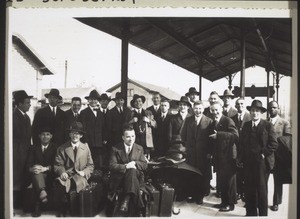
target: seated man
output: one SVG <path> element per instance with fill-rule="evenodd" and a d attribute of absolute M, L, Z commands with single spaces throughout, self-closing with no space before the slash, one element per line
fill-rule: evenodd
<path fill-rule="evenodd" d="M 88 185 L 87 181 L 94 169 L 94 166 L 90 150 L 87 144 L 80 141 L 84 133 L 82 123 L 78 122 L 74 122 L 69 129 L 70 133 L 69 132 L 70 141 L 67 142 L 59 147 L 57 151 L 54 163 L 54 173 L 58 176 L 57 180 L 55 184 L 55 188 L 54 193 L 59 217 L 62 214 L 64 217 L 66 213 L 66 206 L 67 202 L 66 195 L 70 190 L 74 190 L 78 193 L 82 190 Z"/>
<path fill-rule="evenodd" d="M 35 194 L 37 195 L 36 200 L 35 209 L 31 216 L 38 217 L 41 215 L 40 204 L 46 204 L 48 201 L 47 196 L 47 192 L 51 188 L 54 178 L 53 165 L 57 147 L 54 143 L 51 142 L 52 136 L 52 130 L 48 127 L 43 127 L 40 131 L 39 137 L 41 144 L 32 146 L 30 149 L 28 160 L 28 168 L 32 175 L 32 184 Z"/>
<path fill-rule="evenodd" d="M 112 148 L 112 150 L 109 163 L 109 167 L 111 171 L 111 181 L 110 185 L 113 192 L 117 191 L 117 189 L 121 187 L 125 196 L 120 206 L 120 210 L 124 212 L 128 212 L 129 201 L 133 204 L 134 208 L 130 208 L 136 211 L 130 216 L 135 216 L 139 213 L 139 209 L 143 207 L 143 203 L 141 198 L 140 189 L 144 182 L 144 172 L 147 167 L 147 162 L 144 155 L 143 147 L 135 143 L 135 132 L 132 126 L 128 125 L 123 128 L 123 132 L 122 137 L 123 141 Z"/>

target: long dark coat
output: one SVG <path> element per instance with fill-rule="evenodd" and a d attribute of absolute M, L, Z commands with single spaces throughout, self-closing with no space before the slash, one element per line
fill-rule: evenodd
<path fill-rule="evenodd" d="M 155 120 L 157 121 L 158 117 L 159 118 L 161 114 L 161 110 L 160 106 L 156 112 L 153 105 L 149 107 L 145 110 L 148 110 L 152 112 L 152 116 L 153 115 Z"/>
<path fill-rule="evenodd" d="M 97 110 L 97 117 L 95 116 L 90 107 L 87 107 L 87 108 L 81 111 L 81 116 L 83 127 L 86 133 L 85 134 L 83 140 L 83 142 L 87 142 L 89 147 L 91 148 L 95 147 L 99 147 L 99 148 L 103 147 L 103 142 L 102 131 L 104 127 L 104 124 L 103 117 L 100 113 L 100 110 Z"/>
<path fill-rule="evenodd" d="M 60 145 L 64 143 L 65 141 L 66 120 L 66 116 L 64 111 L 57 107 L 56 113 L 55 117 L 53 114 L 50 107 L 46 105 L 46 107 L 39 109 L 35 114 L 32 126 L 33 138 L 33 144 L 35 145 L 40 144 L 40 140 L 38 136 L 42 127 L 48 127 L 52 128 L 53 132 L 52 142 L 56 144 L 56 145 Z"/>
<path fill-rule="evenodd" d="M 60 178 L 61 174 L 65 172 L 74 180 L 76 184 L 76 188 L 77 192 L 78 192 L 85 188 L 88 184 L 87 180 L 88 180 L 90 176 L 94 169 L 94 166 L 90 150 L 88 145 L 80 142 L 77 150 L 76 161 L 74 158 L 74 152 L 70 140 L 57 149 L 57 153 L 55 157 L 54 166 L 54 171 L 62 185 L 66 187 L 66 191 L 69 192 L 71 184 L 69 180 L 63 181 Z M 76 173 L 76 170 L 85 172 L 85 174 L 83 177 Z"/>
<path fill-rule="evenodd" d="M 108 111 L 107 118 L 107 127 L 109 139 L 109 145 L 111 146 L 115 146 L 117 143 L 122 142 L 122 129 L 126 119 L 126 116 L 131 112 L 129 108 L 125 107 L 123 107 L 123 113 L 121 113 L 119 112 L 117 107 L 115 107 Z"/>
<path fill-rule="evenodd" d="M 158 156 L 164 156 L 168 150 L 170 146 L 170 144 L 168 134 L 168 130 L 171 118 L 172 118 L 172 115 L 170 114 L 166 114 L 166 116 L 164 120 L 160 117 L 157 118 L 157 126 L 156 130 L 157 136 L 156 134 L 156 139 L 154 138 L 155 155 Z"/>
<path fill-rule="evenodd" d="M 66 127 L 65 134 L 65 142 L 69 140 L 69 132 L 68 130 L 73 123 L 76 122 L 81 122 L 82 124 L 82 121 L 80 113 L 78 114 L 77 119 L 74 115 L 73 111 L 70 109 L 69 109 L 65 111 L 66 118 L 66 122 L 65 129 Z"/>
<path fill-rule="evenodd" d="M 179 112 L 175 115 L 171 117 L 173 118 L 171 118 L 168 130 L 168 135 L 169 141 L 171 144 L 172 136 L 177 135 L 181 135 L 181 130 L 183 126 L 183 125 L 187 118 L 191 116 L 192 115 L 188 113 L 185 119 L 183 120 Z"/>
<path fill-rule="evenodd" d="M 185 142 L 185 146 L 187 150 L 187 163 L 199 169 L 205 177 L 211 179 L 211 175 L 210 164 L 207 155 L 211 153 L 209 136 L 210 132 L 210 128 L 212 121 L 211 119 L 203 115 L 197 127 L 195 116 L 190 116 L 192 117 L 187 118 L 182 130 L 181 136 L 183 141 Z"/>
<path fill-rule="evenodd" d="M 25 185 L 26 163 L 29 150 L 31 143 L 31 126 L 30 119 L 28 115 L 24 116 L 23 115 L 19 110 L 20 109 L 15 108 L 13 114 L 13 190 L 17 190 L 18 191 L 22 189 Z"/>

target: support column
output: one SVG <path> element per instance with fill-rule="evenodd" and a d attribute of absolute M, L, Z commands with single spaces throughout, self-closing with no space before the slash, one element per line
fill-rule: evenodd
<path fill-rule="evenodd" d="M 245 46 L 246 48 L 245 39 L 245 34 L 244 29 L 241 29 L 241 67 L 240 84 L 240 93 L 241 91 L 240 96 L 241 98 L 245 98 L 245 67 L 246 69 L 245 64 Z"/>
<path fill-rule="evenodd" d="M 202 100 L 202 77 L 203 76 L 199 75 L 199 100 Z"/>
<path fill-rule="evenodd" d="M 123 31 L 123 35 L 121 49 L 121 92 L 125 97 L 125 101 L 124 105 L 127 106 L 127 99 L 128 93 L 127 95 L 128 85 L 128 43 L 129 45 L 128 37 L 129 29 L 128 22 L 126 26 L 125 24 Z"/>
<path fill-rule="evenodd" d="M 270 91 L 269 86 L 270 76 L 270 72 L 269 68 L 266 68 L 267 76 L 267 101 L 266 108 L 268 108 L 269 101 Z M 267 110 L 267 119 L 269 117 L 269 113 Z"/>
<path fill-rule="evenodd" d="M 232 90 L 232 74 L 231 74 L 227 77 L 229 77 L 228 82 L 229 83 L 228 86 L 229 90 Z"/>
<path fill-rule="evenodd" d="M 279 77 L 279 73 L 277 72 L 276 72 L 276 101 L 279 102 L 279 79 L 280 81 Z"/>

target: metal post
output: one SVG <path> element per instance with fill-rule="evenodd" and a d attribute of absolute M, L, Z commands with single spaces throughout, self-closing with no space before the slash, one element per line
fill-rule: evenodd
<path fill-rule="evenodd" d="M 240 92 L 240 97 L 244 98 L 245 96 L 245 46 L 246 48 L 245 39 L 245 34 L 244 29 L 241 29 L 241 37 L 242 35 L 241 40 L 241 69 L 240 84 L 241 94 Z"/>
<path fill-rule="evenodd" d="M 229 84 L 228 87 L 230 91 L 232 88 L 232 74 L 231 74 L 227 77 L 229 77 L 229 81 L 228 79 Z"/>
<path fill-rule="evenodd" d="M 199 100 L 202 100 L 202 77 L 203 76 L 199 75 Z"/>
<path fill-rule="evenodd" d="M 65 60 L 65 84 L 64 86 L 66 89 L 67 85 L 67 60 Z"/>
<path fill-rule="evenodd" d="M 279 74 L 280 73 L 276 72 L 276 100 L 278 104 L 279 100 L 279 79 L 280 81 L 279 77 Z"/>
<path fill-rule="evenodd" d="M 270 72 L 269 68 L 266 68 L 267 76 L 267 102 L 266 106 L 268 107 L 269 101 L 270 92 L 269 87 L 270 73 Z M 267 110 L 267 119 L 269 117 L 269 113 Z"/>
<path fill-rule="evenodd" d="M 129 26 L 127 25 L 125 25 L 123 31 L 122 45 L 121 58 L 121 92 L 125 97 L 125 101 L 124 105 L 127 106 L 127 99 L 128 93 L 127 95 L 128 85 L 128 45 L 129 43 L 128 38 Z"/>

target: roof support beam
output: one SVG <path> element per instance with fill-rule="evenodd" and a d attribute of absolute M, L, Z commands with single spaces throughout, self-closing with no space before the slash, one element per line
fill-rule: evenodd
<path fill-rule="evenodd" d="M 124 28 L 122 31 L 121 53 L 121 92 L 124 96 L 125 98 L 125 102 L 124 103 L 126 107 L 127 105 L 127 98 L 128 80 L 128 52 L 129 38 L 128 40 L 129 32 L 129 26 L 127 22 L 124 26 Z"/>
<path fill-rule="evenodd" d="M 240 97 L 243 98 L 245 97 L 245 77 L 246 61 L 245 56 L 246 58 L 246 45 L 245 40 L 246 42 L 246 37 L 245 32 L 243 28 L 241 28 L 241 64 L 240 87 Z"/>
<path fill-rule="evenodd" d="M 148 19 L 146 20 L 154 27 L 158 29 L 166 34 L 170 37 L 172 38 L 187 49 L 193 53 L 197 56 L 201 58 L 203 58 L 208 62 L 227 75 L 229 75 L 229 71 L 226 69 L 218 63 L 213 59 L 211 58 L 206 54 L 197 48 L 194 44 L 187 41 L 186 41 L 184 37 L 167 27 L 159 23 L 156 23 Z"/>

